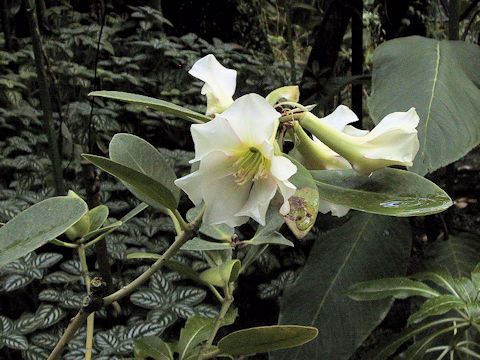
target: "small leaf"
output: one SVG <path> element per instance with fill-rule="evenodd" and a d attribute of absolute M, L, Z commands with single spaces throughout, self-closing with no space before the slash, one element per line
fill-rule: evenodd
<path fill-rule="evenodd" d="M 200 274 L 200 278 L 204 281 L 215 286 L 222 287 L 227 285 L 237 279 L 241 268 L 241 264 L 240 260 L 236 259 L 224 263 L 216 267 L 212 268 L 206 270 Z"/>
<path fill-rule="evenodd" d="M 218 250 L 231 249 L 231 245 L 229 243 L 221 242 L 208 241 L 197 237 L 194 238 L 190 240 L 181 247 L 181 250 L 198 251 Z"/>
<path fill-rule="evenodd" d="M 269 244 L 282 245 L 294 247 L 294 243 L 286 239 L 283 235 L 278 232 L 274 232 L 265 236 L 255 237 L 250 240 L 244 241 L 243 242 L 243 243 L 251 245 L 260 245 Z"/>
<path fill-rule="evenodd" d="M 377 280 L 367 281 L 358 283 L 349 288 L 347 295 L 354 300 L 363 301 L 383 299 L 389 297 L 393 297 L 399 299 L 404 299 L 413 296 L 422 296 L 428 298 L 441 295 L 439 293 L 423 283 L 406 278 L 402 278 L 385 278 Z"/>
<path fill-rule="evenodd" d="M 163 300 L 158 293 L 150 289 L 146 289 L 135 292 L 130 296 L 130 301 L 134 304 L 140 307 L 148 309 L 154 309 L 158 307 L 163 301 Z"/>
<path fill-rule="evenodd" d="M 265 326 L 246 329 L 237 331 L 230 334 L 221 339 L 218 343 L 219 349 L 223 352 L 234 356 L 247 355 L 294 347 L 302 345 L 310 341 L 316 337 L 318 333 L 317 329 L 313 327 L 290 325 L 277 325 L 275 326 Z"/>
<path fill-rule="evenodd" d="M 3 335 L 3 340 L 6 347 L 17 350 L 26 350 L 28 347 L 28 342 L 25 336 L 18 334 L 17 334 L 11 333 L 13 334 L 9 334 Z"/>
<path fill-rule="evenodd" d="M 15 323 L 14 327 L 15 331 L 23 335 L 25 335 L 33 332 L 37 329 L 39 325 L 39 321 L 35 315 L 30 313 L 24 313 Z"/>
<path fill-rule="evenodd" d="M 83 242 L 85 242 L 104 233 L 113 229 L 115 229 L 125 224 L 121 221 L 117 221 L 113 223 L 103 227 L 90 231 L 84 235 L 82 236 Z"/>
<path fill-rule="evenodd" d="M 51 267 L 63 258 L 63 255 L 56 253 L 44 253 L 40 254 L 34 259 L 33 264 L 38 268 L 43 269 Z"/>
<path fill-rule="evenodd" d="M 104 223 L 108 217 L 109 213 L 109 210 L 107 206 L 103 205 L 100 205 L 90 210 L 89 210 L 88 214 L 90 219 L 90 225 L 89 232 L 91 232 L 100 228 Z"/>
<path fill-rule="evenodd" d="M 88 210 L 84 201 L 76 198 L 65 196 L 46 199 L 32 206 L 19 214 L 0 228 L 0 267 L 25 255 L 43 245 L 63 233 L 80 219 Z"/>
<path fill-rule="evenodd" d="M 40 321 L 40 328 L 46 328 L 51 326 L 55 324 L 59 321 L 66 316 L 66 312 L 60 307 L 48 304 L 41 304 L 38 308 L 36 312 L 36 316 Z"/>
<path fill-rule="evenodd" d="M 420 309 L 409 317 L 408 321 L 407 326 L 421 321 L 430 316 L 440 315 L 444 314 L 453 309 L 460 309 L 465 308 L 466 305 L 464 301 L 455 296 L 451 295 L 444 295 L 431 298 L 426 300 L 422 305 Z"/>
<path fill-rule="evenodd" d="M 147 322 L 137 325 L 136 325 L 130 328 L 127 334 L 127 338 L 131 339 L 140 337 L 141 336 L 149 336 L 160 335 L 165 329 L 165 327 L 158 323 Z"/>
<path fill-rule="evenodd" d="M 265 226 L 259 226 L 253 238 L 242 242 L 251 245 L 277 244 L 280 245 L 295 246 L 292 242 L 284 238 L 278 231 L 284 223 L 284 219 L 283 218 L 278 211 L 275 206 L 269 206 L 266 216 L 265 221 Z"/>
<path fill-rule="evenodd" d="M 33 277 L 22 275 L 13 274 L 5 278 L 3 286 L 3 289 L 8 292 L 16 290 L 21 288 L 27 285 L 33 281 Z"/>
<path fill-rule="evenodd" d="M 173 360 L 173 354 L 171 349 L 169 345 L 156 336 L 151 336 L 147 337 L 143 337 L 135 341 L 134 355 L 136 359 L 144 360 L 148 358 L 152 358 L 155 360 Z"/>
<path fill-rule="evenodd" d="M 140 200 L 154 206 L 158 203 L 172 210 L 176 209 L 178 203 L 176 199 L 169 189 L 157 181 L 146 175 L 107 158 L 93 155 L 83 154 L 82 156 L 103 170 L 125 182 L 136 190 L 141 193 L 144 198 Z"/>
<path fill-rule="evenodd" d="M 211 118 L 196 112 L 174 104 L 161 100 L 141 95 L 131 93 L 116 91 L 97 91 L 89 93 L 89 96 L 96 96 L 108 98 L 136 104 L 142 105 L 174 115 L 186 120 L 196 123 L 202 123 L 210 121 Z"/>

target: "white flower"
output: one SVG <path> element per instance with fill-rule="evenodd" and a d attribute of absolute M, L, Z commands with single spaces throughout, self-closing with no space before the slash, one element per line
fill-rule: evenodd
<path fill-rule="evenodd" d="M 201 91 L 202 94 L 207 96 L 207 105 L 206 116 L 214 115 L 214 113 L 221 113 L 233 103 L 233 96 L 236 86 L 236 71 L 231 69 L 227 69 L 218 62 L 214 55 L 209 54 L 196 62 L 189 71 L 189 74 L 201 80 L 205 83 Z"/>
<path fill-rule="evenodd" d="M 309 112 L 300 120 L 301 124 L 327 146 L 348 161 L 355 170 L 365 175 L 369 175 L 375 170 L 392 165 L 412 166 L 414 158 L 419 148 L 419 143 L 416 128 L 419 122 L 419 118 L 414 108 L 406 112 L 397 112 L 387 115 L 371 132 L 362 132 L 347 124 L 358 120 L 355 114 L 345 106 L 341 105 L 330 115 L 320 120 Z"/>
<path fill-rule="evenodd" d="M 295 192 L 296 187 L 287 180 L 298 170 L 286 157 L 275 155 L 273 141 L 280 115 L 265 99 L 256 94 L 249 94 L 239 98 L 221 114 L 217 114 L 213 120 L 204 124 L 195 124 L 190 127 L 195 146 L 195 157 L 191 162 L 200 161 L 199 170 L 175 181 L 176 185 L 186 192 L 194 204 L 198 205 L 204 200 L 206 210 L 202 221 L 208 224 L 226 223 L 231 226 L 237 226 L 246 223 L 249 217 L 264 225 L 266 212 L 270 201 L 279 189 L 284 199 L 280 212 L 285 215 L 290 211 L 288 200 Z"/>

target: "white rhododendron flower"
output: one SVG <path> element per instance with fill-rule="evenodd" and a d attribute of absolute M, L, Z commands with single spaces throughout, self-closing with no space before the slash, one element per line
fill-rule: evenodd
<path fill-rule="evenodd" d="M 206 115 L 210 116 L 222 112 L 230 106 L 233 102 L 233 96 L 236 86 L 236 77 L 237 73 L 235 70 L 226 68 L 220 64 L 213 54 L 209 54 L 196 62 L 189 71 L 188 73 L 201 80 L 205 83 L 201 91 L 202 94 L 207 96 L 207 106 Z"/>
<path fill-rule="evenodd" d="M 191 162 L 200 161 L 199 170 L 175 181 L 175 184 L 185 191 L 194 204 L 199 205 L 202 201 L 206 204 L 203 220 L 206 224 L 214 224 L 225 223 L 231 226 L 243 225 L 251 217 L 263 226 L 265 222 L 265 217 L 268 206 L 278 189 L 282 195 L 284 201 L 280 211 L 284 216 L 290 209 L 288 199 L 295 193 L 296 187 L 287 180 L 297 171 L 295 165 L 285 157 L 275 155 L 273 141 L 276 132 L 278 119 L 280 115 L 264 98 L 256 94 L 249 94 L 239 98 L 221 114 L 217 114 L 213 120 L 204 124 L 195 124 L 190 127 L 195 146 L 195 157 Z"/>
<path fill-rule="evenodd" d="M 416 128 L 419 122 L 419 118 L 414 108 L 406 112 L 397 112 L 387 115 L 371 132 L 363 132 L 347 124 L 358 120 L 355 114 L 345 106 L 341 105 L 335 112 L 322 119 L 316 118 L 313 114 L 307 113 L 300 123 L 332 150 L 347 160 L 355 170 L 365 175 L 369 175 L 375 170 L 392 165 L 412 166 L 414 158 L 419 148 L 419 143 Z"/>

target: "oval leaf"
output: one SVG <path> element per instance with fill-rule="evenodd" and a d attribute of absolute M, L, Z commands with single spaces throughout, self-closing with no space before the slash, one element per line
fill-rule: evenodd
<path fill-rule="evenodd" d="M 136 190 L 141 193 L 143 198 L 141 200 L 150 205 L 153 206 L 160 204 L 172 210 L 176 209 L 178 204 L 177 200 L 168 188 L 154 179 L 142 173 L 107 158 L 86 154 L 82 154 L 83 157 L 95 165 L 103 170 L 125 182 Z"/>
<path fill-rule="evenodd" d="M 0 228 L 0 267 L 1 267 L 27 254 L 63 233 L 87 213 L 88 209 L 86 204 L 82 199 L 66 196 L 55 197 L 44 200 L 26 209 Z"/>
<path fill-rule="evenodd" d="M 423 175 L 457 160 L 479 143 L 480 139 L 480 88 L 480 47 L 463 41 L 441 41 L 415 36 L 388 41 L 376 49 L 373 61 L 373 77 L 372 94 L 369 100 L 369 105 L 375 124 L 388 114 L 399 111 L 405 111 L 414 106 L 420 118 L 418 129 L 420 148 L 413 165 L 412 170 L 418 174 Z"/>
<path fill-rule="evenodd" d="M 180 189 L 174 183 L 176 176 L 174 172 L 157 149 L 151 144 L 137 136 L 125 133 L 115 134 L 109 145 L 109 156 L 111 160 L 142 173 L 155 180 L 166 187 L 173 195 L 178 203 L 180 196 Z M 124 183 L 133 194 L 143 201 L 147 202 L 143 194 L 128 184 Z M 162 209 L 163 204 L 159 203 L 154 207 Z"/>
<path fill-rule="evenodd" d="M 206 270 L 200 274 L 200 278 L 205 282 L 211 284 L 215 286 L 223 287 L 229 283 L 233 282 L 237 279 L 240 272 L 241 266 L 241 261 L 237 259 L 235 260 L 228 261 L 216 267 L 212 268 Z"/>
<path fill-rule="evenodd" d="M 434 183 L 422 177 L 411 172 L 390 168 L 374 171 L 369 178 L 351 170 L 330 170 L 310 171 L 316 182 L 321 199 L 362 211 L 377 214 L 403 217 L 410 216 L 422 216 L 443 211 L 452 205 L 452 201 L 448 195 Z"/>
<path fill-rule="evenodd" d="M 276 325 L 274 326 L 264 326 L 240 330 L 227 335 L 218 342 L 218 346 L 221 352 L 235 356 L 261 353 L 303 345 L 316 337 L 318 333 L 317 329 L 313 327 L 290 325 Z"/>
<path fill-rule="evenodd" d="M 109 213 L 109 210 L 107 206 L 103 205 L 100 205 L 88 211 L 88 213 L 90 221 L 90 225 L 89 232 L 96 230 L 102 226 L 108 217 Z"/>
<path fill-rule="evenodd" d="M 210 250 L 220 250 L 231 249 L 231 245 L 229 243 L 221 242 L 217 242 L 204 240 L 197 237 L 194 238 L 190 240 L 181 247 L 181 250 L 207 251 Z"/>
<path fill-rule="evenodd" d="M 117 100 L 142 105 L 174 115 L 186 120 L 196 123 L 202 123 L 210 121 L 212 119 L 204 115 L 172 103 L 146 96 L 130 93 L 118 91 L 95 91 L 88 94 L 91 96 L 95 96 L 114 99 Z"/>

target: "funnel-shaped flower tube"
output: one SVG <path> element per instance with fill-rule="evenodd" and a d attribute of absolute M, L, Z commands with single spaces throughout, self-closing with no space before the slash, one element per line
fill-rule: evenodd
<path fill-rule="evenodd" d="M 189 71 L 189 74 L 203 81 L 205 84 L 202 88 L 201 93 L 207 96 L 207 106 L 206 115 L 211 116 L 215 113 L 221 113 L 233 103 L 233 96 L 236 86 L 236 76 L 237 72 L 234 70 L 226 68 L 220 64 L 213 54 L 209 54 L 197 61 Z"/>
<path fill-rule="evenodd" d="M 358 136 L 358 130 L 346 125 L 352 118 L 349 108 L 344 107 L 337 114 L 333 113 L 328 117 L 320 119 L 311 113 L 306 113 L 299 121 L 302 127 L 308 130 L 324 144 L 347 160 L 356 171 L 368 176 L 375 170 L 392 165 L 412 166 L 414 158 L 419 148 L 419 144 L 416 128 L 419 122 L 419 118 L 414 108 L 406 112 L 396 112 L 388 115 L 371 131 L 362 136 Z"/>
<path fill-rule="evenodd" d="M 288 199 L 295 193 L 296 187 L 287 180 L 297 171 L 296 166 L 286 157 L 275 155 L 273 140 L 280 115 L 264 98 L 256 94 L 249 94 L 239 98 L 221 114 L 217 114 L 213 120 L 204 124 L 195 124 L 190 127 L 195 146 L 195 157 L 191 162 L 200 161 L 199 170 L 175 181 L 176 185 L 186 192 L 194 204 L 199 205 L 203 200 L 205 204 L 204 223 L 209 224 L 225 223 L 231 226 L 243 225 L 251 217 L 263 226 L 265 222 L 265 217 L 268 206 L 278 189 L 283 196 L 284 201 L 280 211 L 284 215 L 290 211 Z"/>

